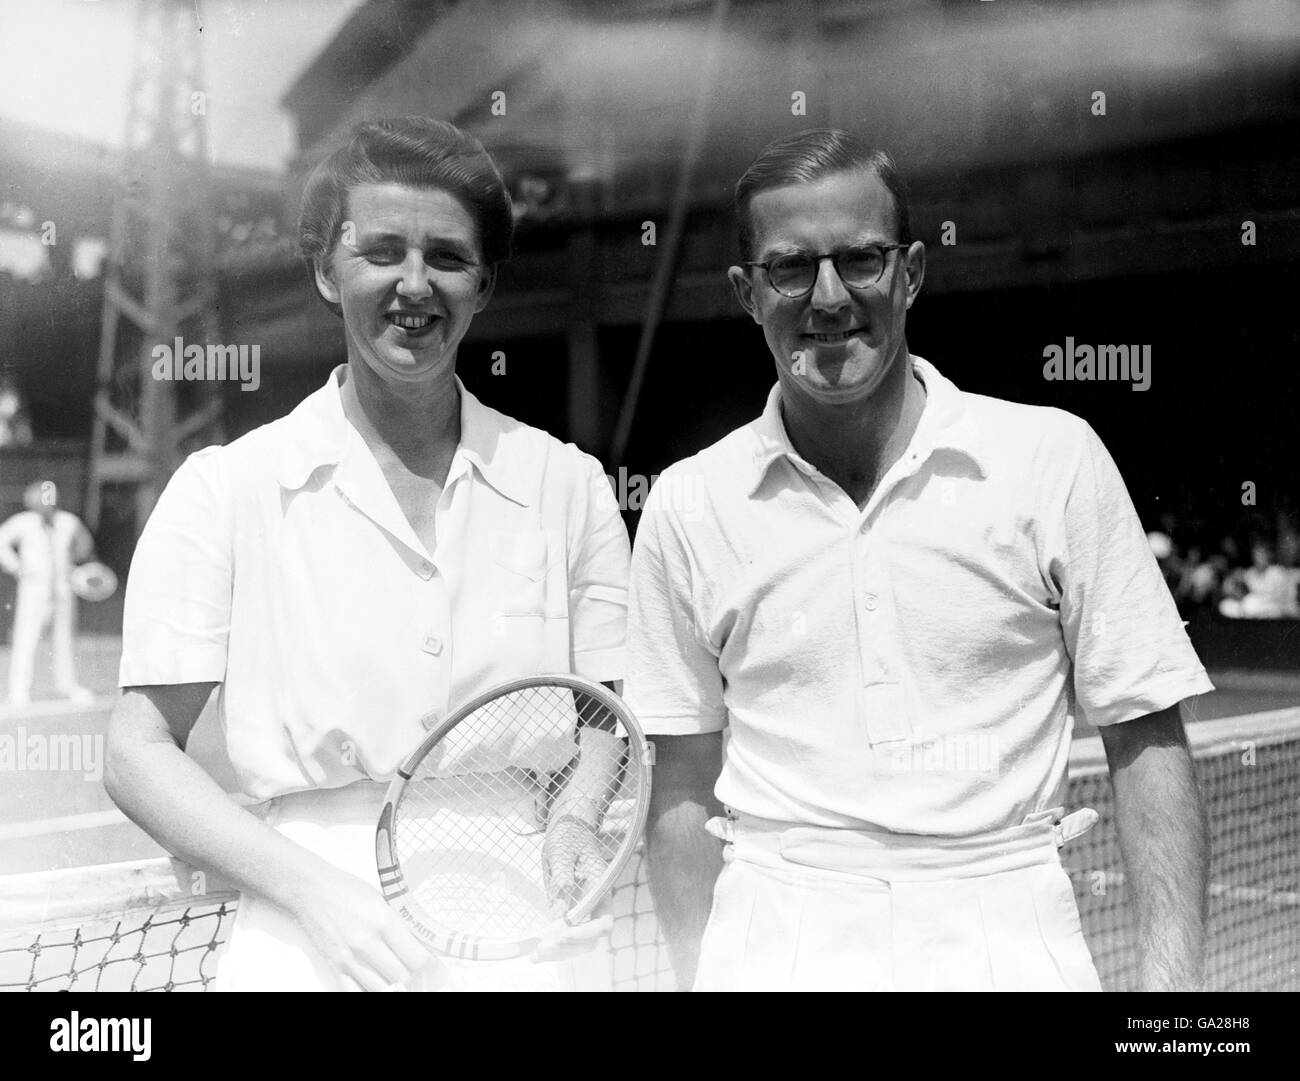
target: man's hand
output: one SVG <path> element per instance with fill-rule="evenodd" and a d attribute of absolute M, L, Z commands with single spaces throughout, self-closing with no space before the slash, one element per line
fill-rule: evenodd
<path fill-rule="evenodd" d="M 553 903 L 561 903 L 563 911 L 603 874 L 607 865 L 595 827 L 579 815 L 561 813 L 555 817 L 548 827 L 543 849 L 543 862 L 548 894 Z"/>
<path fill-rule="evenodd" d="M 1200 990 L 1203 974 L 1208 862 L 1206 819 L 1178 706 L 1141 718 L 1100 728 L 1115 795 L 1118 831 L 1136 917 L 1139 957 L 1139 990 Z"/>
<path fill-rule="evenodd" d="M 565 925 L 562 918 L 575 901 L 605 872 L 607 865 L 595 828 L 580 815 L 560 813 L 550 821 L 543 849 L 543 863 L 548 893 L 557 922 L 545 934 L 530 956 L 535 963 L 568 960 L 590 951 L 612 930 L 613 920 L 608 914 L 574 926 Z"/>

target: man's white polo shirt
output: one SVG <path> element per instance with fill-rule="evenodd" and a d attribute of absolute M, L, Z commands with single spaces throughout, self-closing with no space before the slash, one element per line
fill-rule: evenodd
<path fill-rule="evenodd" d="M 1213 689 L 1180 621 L 1115 463 L 1088 424 L 1068 413 L 963 393 L 919 356 L 910 358 L 928 396 L 912 442 L 862 509 L 794 451 L 781 420 L 778 384 L 760 418 L 665 472 L 648 498 L 636 538 L 629 603 L 627 701 L 651 734 L 729 733 L 717 797 L 741 813 L 784 822 L 956 837 L 1008 827 L 1062 803 L 1072 726 L 1077 716 L 1099 726 L 1125 722 Z"/>
<path fill-rule="evenodd" d="M 389 777 L 430 726 L 468 698 L 510 678 L 570 670 L 598 682 L 622 679 L 629 541 L 608 483 L 595 458 L 479 403 L 459 382 L 461 434 L 436 511 L 437 547 L 428 552 L 405 518 L 371 451 L 341 410 L 341 367 L 292 413 L 229 444 L 193 453 L 171 479 L 137 544 L 126 591 L 121 686 L 221 681 L 220 712 L 227 750 L 245 791 L 256 799 Z"/>

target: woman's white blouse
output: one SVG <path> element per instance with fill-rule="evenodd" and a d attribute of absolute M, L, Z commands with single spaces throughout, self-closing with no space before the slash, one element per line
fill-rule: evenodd
<path fill-rule="evenodd" d="M 461 435 L 436 512 L 436 549 L 428 552 L 411 529 L 369 449 L 341 411 L 341 368 L 289 415 L 228 444 L 195 452 L 178 470 L 160 498 L 133 556 L 125 602 L 120 686 L 221 682 L 218 705 L 226 749 L 247 795 L 259 800 L 298 790 L 388 777 L 434 723 L 470 697 L 501 681 L 526 675 L 571 671 L 599 682 L 622 679 L 630 543 L 600 463 L 575 447 L 487 408 L 461 385 Z"/>

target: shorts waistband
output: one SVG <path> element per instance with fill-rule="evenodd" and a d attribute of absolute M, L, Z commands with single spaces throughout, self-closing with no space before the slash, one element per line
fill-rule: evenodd
<path fill-rule="evenodd" d="M 792 865 L 890 882 L 919 881 L 983 876 L 1059 861 L 1059 847 L 1093 827 L 1099 816 L 1089 807 L 1060 818 L 1050 811 L 1034 815 L 1016 827 L 965 837 L 936 837 L 861 830 L 816 827 L 743 816 L 710 819 L 706 829 L 729 844 L 729 857 L 767 864 Z"/>

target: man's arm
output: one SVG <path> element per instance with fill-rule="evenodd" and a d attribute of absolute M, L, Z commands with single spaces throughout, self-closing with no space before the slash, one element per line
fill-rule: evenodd
<path fill-rule="evenodd" d="M 660 923 L 666 938 L 679 989 L 690 990 L 695 978 L 702 936 L 711 910 L 714 885 L 722 866 L 722 844 L 705 830 L 705 821 L 723 812 L 713 793 L 722 762 L 722 732 L 679 736 L 654 736 L 655 767 L 646 833 L 649 883 Z"/>
<path fill-rule="evenodd" d="M 84 523 L 78 522 L 71 541 L 69 554 L 73 563 L 77 564 L 85 562 L 90 559 L 94 551 L 94 544 L 92 536 Z"/>
<path fill-rule="evenodd" d="M 21 566 L 16 547 L 16 543 L 19 537 L 19 531 L 16 522 L 16 514 L 0 525 L 0 570 L 16 577 L 20 573 Z"/>
<path fill-rule="evenodd" d="M 1208 846 L 1206 818 L 1178 705 L 1144 717 L 1100 728 L 1115 795 L 1117 827 L 1138 928 L 1139 990 L 1197 990 L 1202 986 L 1208 867 Z"/>

